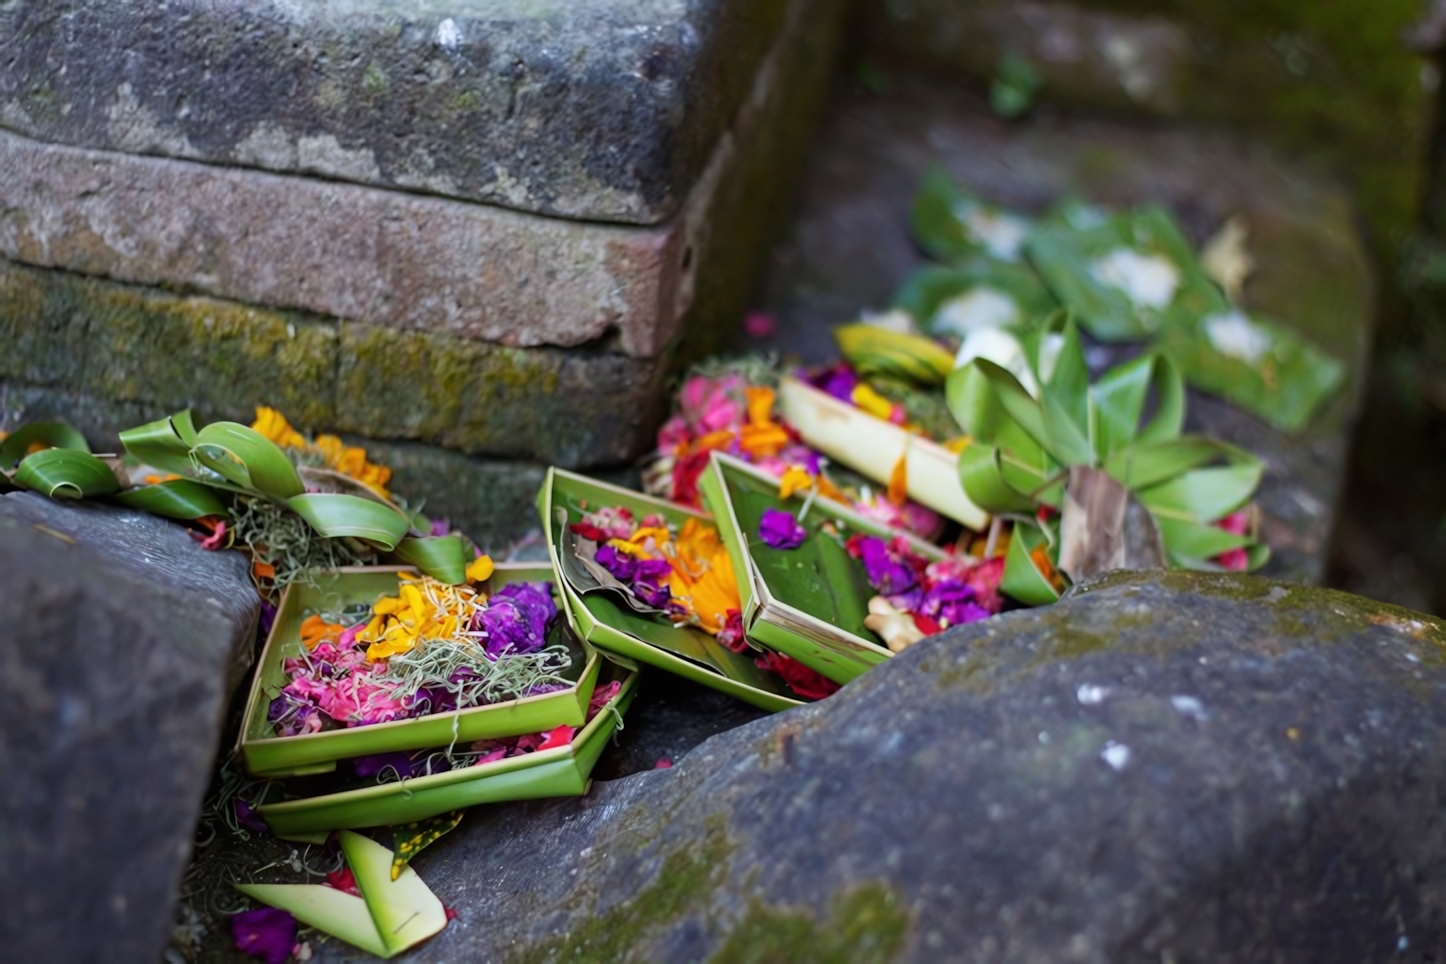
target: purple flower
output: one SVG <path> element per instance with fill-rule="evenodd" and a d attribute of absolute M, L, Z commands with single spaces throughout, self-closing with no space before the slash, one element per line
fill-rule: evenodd
<path fill-rule="evenodd" d="M 989 617 L 988 611 L 976 603 L 974 589 L 963 582 L 950 579 L 938 582 L 927 591 L 918 610 L 942 623 L 953 626 Z"/>
<path fill-rule="evenodd" d="M 254 809 L 245 801 L 238 798 L 234 802 L 234 810 L 237 821 L 244 828 L 256 833 L 269 833 L 269 827 L 256 813 Z"/>
<path fill-rule="evenodd" d="M 635 594 L 646 603 L 656 608 L 666 609 L 672 601 L 672 595 L 668 583 L 672 570 L 671 564 L 665 559 L 647 559 L 637 561 L 632 587 Z"/>
<path fill-rule="evenodd" d="M 769 508 L 764 511 L 759 525 L 759 535 L 763 542 L 774 549 L 791 550 L 798 548 L 806 540 L 807 532 L 791 513 L 780 509 Z"/>
<path fill-rule="evenodd" d="M 858 378 L 848 364 L 840 363 L 814 375 L 809 381 L 817 388 L 842 401 L 851 403 L 853 390 L 858 385 Z"/>
<path fill-rule="evenodd" d="M 452 530 L 449 520 L 443 517 L 431 520 L 429 534 L 432 537 L 442 537 L 450 534 Z"/>
<path fill-rule="evenodd" d="M 277 607 L 263 599 L 261 602 L 261 606 L 258 624 L 258 637 L 263 640 L 269 635 L 277 614 Z"/>
<path fill-rule="evenodd" d="M 294 736 L 306 732 L 313 732 L 320 729 L 319 709 L 311 702 L 284 689 L 269 705 L 267 714 L 268 722 L 273 723 L 277 736 Z"/>
<path fill-rule="evenodd" d="M 547 627 L 558 611 L 550 596 L 550 583 L 508 584 L 491 597 L 486 608 L 478 618 L 481 629 L 487 633 L 486 653 L 494 660 L 506 653 L 525 654 L 537 652 L 544 647 Z"/>
<path fill-rule="evenodd" d="M 353 758 L 350 762 L 355 775 L 360 778 L 373 777 L 389 767 L 394 767 L 400 778 L 408 778 L 414 775 L 409 755 L 404 752 L 390 752 Z"/>
<path fill-rule="evenodd" d="M 595 561 L 602 566 L 620 582 L 629 583 L 633 580 L 637 569 L 637 562 L 635 558 L 608 545 L 601 545 L 595 553 Z"/>
<path fill-rule="evenodd" d="M 859 556 L 872 586 L 883 595 L 890 596 L 905 594 L 915 587 L 917 582 L 915 574 L 911 568 L 892 554 L 883 540 L 872 536 L 859 539 L 857 544 Z"/>
<path fill-rule="evenodd" d="M 263 959 L 269 964 L 285 964 L 296 942 L 297 921 L 289 912 L 269 907 L 261 907 L 234 915 L 231 919 L 231 929 L 234 944 L 237 950 L 249 956 Z"/>

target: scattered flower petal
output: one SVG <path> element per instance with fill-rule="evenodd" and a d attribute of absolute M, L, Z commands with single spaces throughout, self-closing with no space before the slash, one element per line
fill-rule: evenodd
<path fill-rule="evenodd" d="M 772 548 L 782 550 L 792 550 L 801 546 L 807 537 L 807 531 L 790 512 L 770 507 L 763 512 L 759 527 L 759 537 L 764 543 Z"/>
<path fill-rule="evenodd" d="M 262 907 L 234 914 L 230 921 L 233 943 L 237 950 L 248 956 L 262 959 L 269 964 L 285 964 L 296 942 L 297 921 L 289 912 L 270 907 Z"/>

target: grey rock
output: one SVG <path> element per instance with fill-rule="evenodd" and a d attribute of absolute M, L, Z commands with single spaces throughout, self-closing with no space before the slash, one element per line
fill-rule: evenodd
<path fill-rule="evenodd" d="M 801 215 L 772 259 L 765 302 L 778 318 L 778 335 L 749 345 L 817 363 L 837 357 L 830 329 L 856 318 L 861 309 L 886 307 L 900 283 L 926 260 L 909 236 L 908 211 L 913 192 L 930 164 L 941 164 L 968 189 L 1007 207 L 1038 213 L 1065 196 L 1116 206 L 1153 202 L 1170 207 L 1194 242 L 1200 244 L 1234 213 L 1245 216 L 1256 270 L 1244 288 L 1245 307 L 1294 327 L 1349 365 L 1352 383 L 1300 436 L 1290 437 L 1216 399 L 1191 391 L 1188 429 L 1217 437 L 1261 455 L 1268 469 L 1258 497 L 1265 514 L 1264 534 L 1274 553 L 1267 574 L 1313 582 L 1321 579 L 1344 479 L 1348 439 L 1368 353 L 1375 294 L 1373 271 L 1346 191 L 1328 177 L 1258 145 L 1214 131 L 1141 127 L 1043 112 L 1022 125 L 1000 121 L 977 97 L 953 87 L 912 79 L 884 97 L 844 90 L 834 104 L 805 176 Z M 1107 352 L 1091 354 L 1092 368 L 1119 360 Z"/>
<path fill-rule="evenodd" d="M 0 856 L 7 870 L 0 892 L 0 930 L 8 959 L 157 961 L 167 943 L 177 889 L 189 856 L 203 794 L 210 780 L 229 697 L 250 666 L 259 601 L 240 553 L 204 551 L 179 527 L 142 513 L 99 505 L 55 503 L 31 492 L 0 496 L 0 762 L 7 779 L 0 800 Z"/>
<path fill-rule="evenodd" d="M 1446 928 L 1438 884 L 1446 863 L 1439 802 L 1446 789 L 1446 636 L 1436 620 L 1346 595 L 1244 577 L 1178 574 L 1109 576 L 1051 608 L 1016 612 L 924 641 L 824 701 L 730 730 L 699 745 L 669 770 L 596 783 L 587 797 L 481 808 L 413 863 L 421 876 L 460 916 L 440 936 L 403 958 L 410 961 L 678 960 L 1301 961 L 1427 960 L 1442 951 Z M 317 948 L 323 961 L 359 956 L 332 942 Z"/>
<path fill-rule="evenodd" d="M 750 91 L 758 68 L 781 28 L 785 6 L 772 0 L 436 0 L 407 4 L 386 0 L 148 3 L 143 0 L 21 0 L 0 6 L 0 126 L 56 143 L 324 176 L 579 218 L 655 224 L 677 211 Z"/>

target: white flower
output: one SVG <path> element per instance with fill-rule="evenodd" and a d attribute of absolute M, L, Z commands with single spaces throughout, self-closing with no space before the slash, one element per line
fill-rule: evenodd
<path fill-rule="evenodd" d="M 1257 365 L 1274 346 L 1274 338 L 1268 330 L 1253 322 L 1240 311 L 1233 311 L 1209 317 L 1203 322 L 1206 335 L 1214 349 L 1222 354 L 1242 361 L 1253 366 Z"/>
<path fill-rule="evenodd" d="M 977 330 L 998 328 L 1022 321 L 1022 313 L 1019 306 L 1011 296 L 986 285 L 980 285 L 954 297 L 940 306 L 934 316 L 932 327 L 936 332 L 953 334 L 962 338 Z"/>
<path fill-rule="evenodd" d="M 1039 387 L 1027 359 L 1022 345 L 1014 334 L 999 328 L 986 328 L 972 332 L 966 336 L 956 356 L 955 369 L 964 367 L 978 357 L 996 364 L 1013 374 L 1032 397 L 1038 397 Z"/>
<path fill-rule="evenodd" d="M 1030 229 L 1030 223 L 1023 218 L 969 201 L 961 201 L 954 206 L 954 215 L 964 227 L 972 240 L 982 245 L 991 256 L 1000 260 L 1013 262 L 1018 260 Z"/>
<path fill-rule="evenodd" d="M 1091 265 L 1090 272 L 1099 283 L 1123 292 L 1134 305 L 1144 308 L 1163 309 L 1171 303 L 1181 283 L 1181 271 L 1170 261 L 1160 255 L 1143 255 L 1130 248 L 1118 248 Z"/>

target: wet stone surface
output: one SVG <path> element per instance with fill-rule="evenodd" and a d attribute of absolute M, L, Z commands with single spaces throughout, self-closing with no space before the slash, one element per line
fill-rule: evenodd
<path fill-rule="evenodd" d="M 1043 109 L 1020 125 L 1001 121 L 977 97 L 945 85 L 901 79 L 889 95 L 874 95 L 850 88 L 839 93 L 811 158 L 799 216 L 788 239 L 774 253 L 765 302 L 779 320 L 776 337 L 749 343 L 749 349 L 772 349 L 809 364 L 837 358 L 830 328 L 857 318 L 859 310 L 887 308 L 895 290 L 925 259 L 908 234 L 908 209 L 914 191 L 929 166 L 939 163 L 968 190 L 1004 206 L 1035 213 L 1068 196 L 1116 207 L 1153 202 L 1170 208 L 1193 243 L 1201 244 L 1231 215 L 1242 214 L 1250 230 L 1248 248 L 1257 265 L 1244 290 L 1245 307 L 1294 327 L 1349 364 L 1352 385 L 1322 411 L 1306 432 L 1292 438 L 1214 398 L 1190 392 L 1188 430 L 1209 434 L 1252 451 L 1267 463 L 1258 498 L 1265 514 L 1264 535 L 1274 554 L 1265 574 L 1307 582 L 1321 581 L 1344 479 L 1348 440 L 1369 343 L 1374 291 L 1372 271 L 1345 191 L 1307 166 L 1218 133 L 1080 119 Z M 1117 351 L 1093 351 L 1089 361 L 1098 370 L 1120 359 Z"/>
<path fill-rule="evenodd" d="M 7 871 L 0 893 L 0 932 L 6 934 L 6 957 L 15 960 L 159 960 L 170 934 L 172 905 L 192 846 L 192 831 L 213 769 L 228 699 L 249 668 L 259 602 L 240 553 L 203 551 L 181 528 L 149 515 L 105 506 L 64 504 L 27 493 L 0 496 L 0 682 L 0 765 L 10 777 L 0 798 L 0 854 Z"/>
<path fill-rule="evenodd" d="M 1446 636 L 1434 620 L 1339 593 L 1243 577 L 1174 573 L 1109 577 L 1051 608 L 1017 612 L 924 641 L 819 704 L 757 720 L 704 741 L 669 769 L 595 783 L 588 797 L 482 807 L 414 862 L 419 874 L 459 916 L 440 936 L 403 958 L 412 961 L 824 960 L 1209 961 L 1427 960 L 1446 946 L 1438 888 L 1446 853 L 1439 799 L 1446 790 Z M 314 946 L 322 961 L 358 956 L 332 941 Z"/>

